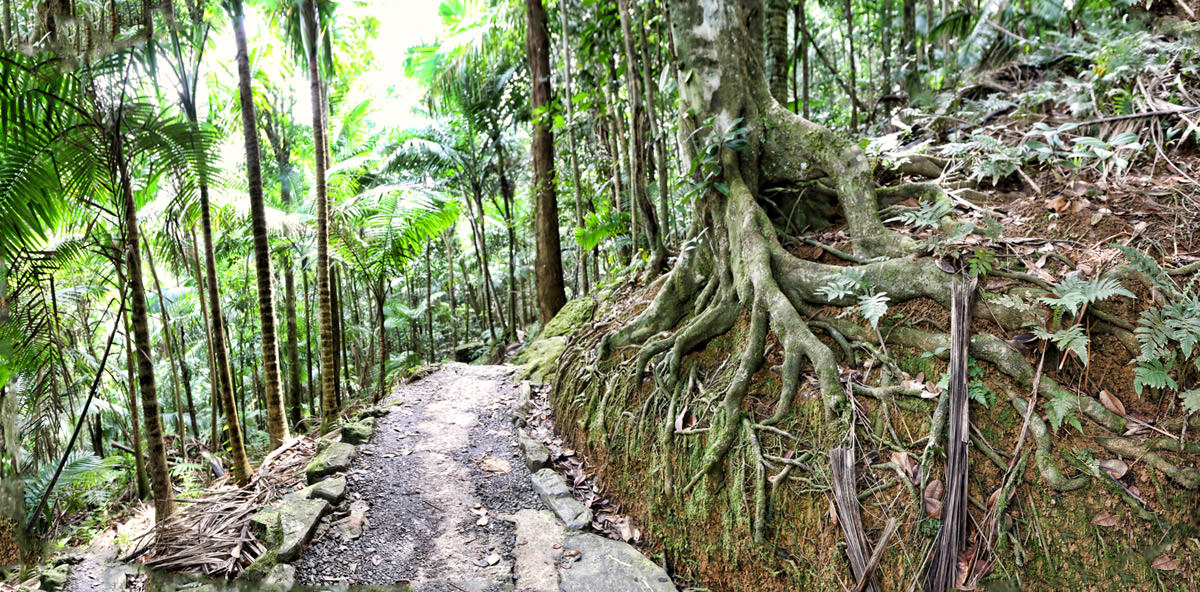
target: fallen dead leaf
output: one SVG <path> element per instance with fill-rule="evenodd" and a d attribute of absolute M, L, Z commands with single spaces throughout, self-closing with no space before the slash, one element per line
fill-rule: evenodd
<path fill-rule="evenodd" d="M 1173 571 L 1179 568 L 1179 564 L 1178 560 L 1164 554 L 1156 558 L 1151 564 L 1152 568 L 1164 571 Z"/>
<path fill-rule="evenodd" d="M 899 451 L 893 451 L 891 455 L 890 460 L 902 469 L 902 470 L 911 482 L 915 482 L 915 478 L 917 469 L 916 465 L 907 452 Z"/>
<path fill-rule="evenodd" d="M 830 499 L 828 505 L 828 513 L 833 526 L 838 526 L 838 519 L 835 505 L 832 499 Z"/>
<path fill-rule="evenodd" d="M 511 472 L 513 467 L 505 460 L 489 455 L 487 455 L 475 462 L 479 468 L 490 473 L 503 474 Z"/>
<path fill-rule="evenodd" d="M 1119 459 L 1108 459 L 1099 462 L 1099 466 L 1108 473 L 1115 479 L 1121 479 L 1128 471 L 1129 467 L 1125 462 Z"/>
<path fill-rule="evenodd" d="M 944 492 L 944 487 L 940 479 L 935 479 L 928 484 L 924 493 L 924 503 L 927 514 L 936 519 L 941 517 L 943 508 L 943 503 L 941 499 Z"/>
<path fill-rule="evenodd" d="M 1119 519 L 1106 511 L 1102 511 L 1094 516 L 1091 521 L 1092 524 L 1107 527 L 1111 527 L 1115 526 L 1119 523 Z"/>
<path fill-rule="evenodd" d="M 1126 411 L 1124 406 L 1120 399 L 1104 390 L 1099 391 L 1099 400 L 1108 410 L 1123 417 L 1126 416 Z"/>

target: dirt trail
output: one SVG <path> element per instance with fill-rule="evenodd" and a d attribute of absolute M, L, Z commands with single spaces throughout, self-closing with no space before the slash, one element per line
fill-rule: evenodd
<path fill-rule="evenodd" d="M 380 419 L 372 442 L 364 446 L 348 475 L 350 507 L 367 507 L 360 537 L 345 533 L 354 517 L 352 512 L 336 512 L 328 518 L 296 564 L 298 585 L 358 584 L 385 585 L 410 583 L 418 590 L 472 591 L 499 590 L 512 582 L 512 551 L 515 544 L 515 525 L 496 516 L 541 506 L 530 485 L 529 473 L 520 458 L 510 418 L 517 391 L 509 377 L 513 368 L 450 364 L 414 384 L 398 387 L 384 404 L 395 406 L 390 414 Z"/>

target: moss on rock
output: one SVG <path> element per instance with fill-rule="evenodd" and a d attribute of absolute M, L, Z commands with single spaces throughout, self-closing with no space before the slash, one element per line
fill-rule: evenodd
<path fill-rule="evenodd" d="M 545 326 L 539 334 L 539 339 L 545 339 L 562 336 L 567 334 L 577 327 L 591 319 L 597 305 L 596 301 L 590 297 L 583 297 L 567 302 L 562 308 Z"/>

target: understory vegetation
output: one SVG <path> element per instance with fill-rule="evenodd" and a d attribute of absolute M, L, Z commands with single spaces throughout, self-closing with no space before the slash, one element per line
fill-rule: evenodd
<path fill-rule="evenodd" d="M 848 564 L 829 451 L 850 450 L 866 540 L 885 547 L 874 575 L 881 590 L 922 587 L 949 508 L 950 395 L 960 379 L 969 402 L 965 523 L 952 584 L 967 589 L 1194 590 L 1200 567 L 1200 153 L 1200 22 L 1196 2 L 1007 2 L 708 0 L 447 0 L 418 7 L 430 28 L 398 45 L 393 32 L 409 10 L 330 0 L 179 0 L 91 4 L 3 0 L 0 69 L 0 510 L 0 565 L 88 543 L 117 522 L 162 520 L 217 485 L 245 486 L 258 462 L 293 436 L 331 433 L 345 407 L 386 397 L 390 386 L 437 362 L 503 363 L 536 349 L 540 331 L 570 299 L 594 298 L 595 312 L 571 331 L 550 376 L 553 420 L 590 479 L 576 493 L 616 499 L 639 544 L 683 585 L 716 590 L 852 589 L 863 578 Z M 971 286 L 968 356 L 954 374 L 952 287 Z M 0 588 L 30 580 L 29 568 L 0 572 Z"/>

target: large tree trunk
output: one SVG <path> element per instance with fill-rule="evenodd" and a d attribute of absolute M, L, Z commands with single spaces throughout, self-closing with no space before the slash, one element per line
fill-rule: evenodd
<path fill-rule="evenodd" d="M 532 146 L 533 174 L 533 192 L 536 202 L 535 227 L 536 244 L 535 261 L 535 276 L 537 285 L 539 317 L 542 324 L 548 323 L 566 302 L 563 276 L 554 165 L 554 150 L 550 116 L 546 114 L 535 119 Z M 526 46 L 531 82 L 531 107 L 534 112 L 549 108 L 552 99 L 549 62 L 550 50 L 546 13 L 541 0 L 526 0 L 527 13 Z"/>
<path fill-rule="evenodd" d="M 786 104 L 787 88 L 788 60 L 787 26 L 788 6 L 788 0 L 766 0 L 765 35 L 766 54 L 765 59 L 765 64 L 768 81 L 768 87 L 771 94 L 779 104 Z"/>
<path fill-rule="evenodd" d="M 241 0 L 235 0 L 232 5 L 239 85 L 239 95 L 243 127 L 255 262 L 257 292 L 263 355 L 264 384 L 268 421 L 269 448 L 275 449 L 289 436 L 285 418 L 278 359 L 279 354 L 273 296 L 270 247 L 267 234 L 259 139 L 251 85 L 251 77 Z"/>
<path fill-rule="evenodd" d="M 732 330 L 743 311 L 749 313 L 751 321 L 744 351 L 721 405 L 721 427 L 709 438 L 703 469 L 688 481 L 688 490 L 723 461 L 739 434 L 749 379 L 763 364 L 766 334 L 773 331 L 783 349 L 781 390 L 774 415 L 764 423 L 776 423 L 789 416 L 805 359 L 814 367 L 827 416 L 843 409 L 844 397 L 833 353 L 814 334 L 789 295 L 794 291 L 789 277 L 780 273 L 798 266 L 798 260 L 782 248 L 771 220 L 756 198 L 764 188 L 797 183 L 805 169 L 801 162 L 828 176 L 837 189 L 854 251 L 871 254 L 903 252 L 911 245 L 884 227 L 879 220 L 870 166 L 861 149 L 783 108 L 768 91 L 763 64 L 763 0 L 707 1 L 697 3 L 677 1 L 671 3 L 672 28 L 681 58 L 679 91 L 694 119 L 691 125 L 713 118 L 712 134 L 727 134 L 738 129 L 747 146 L 738 153 L 726 147 L 720 154 L 724 189 L 710 188 L 697 200 L 689 237 L 701 237 L 708 246 L 685 251 L 649 307 L 634 321 L 605 336 L 598 345 L 601 356 L 631 344 L 646 342 L 638 359 L 637 372 L 643 372 L 651 358 L 665 353 L 669 380 L 676 381 L 682 356 L 712 338 Z M 659 333 L 676 327 L 690 310 L 696 314 L 665 338 Z"/>
<path fill-rule="evenodd" d="M 163 428 L 157 396 L 153 364 L 150 355 L 151 349 L 141 257 L 139 247 L 139 234 L 135 201 L 121 132 L 114 129 L 111 133 L 112 146 L 115 160 L 118 164 L 124 218 L 126 271 L 130 289 L 131 317 L 138 374 L 138 382 L 147 443 L 147 460 L 155 506 L 156 520 L 161 522 L 173 514 L 175 510 L 174 494 L 166 455 Z"/>
<path fill-rule="evenodd" d="M 317 244 L 317 287 L 320 333 L 321 389 L 322 431 L 326 431 L 332 426 L 337 410 L 335 383 L 336 377 L 336 367 L 334 361 L 334 326 L 329 267 L 328 222 L 329 209 L 326 180 L 326 135 L 321 84 L 317 54 L 318 44 L 318 15 L 315 0 L 305 0 L 301 12 L 304 25 L 312 110 L 315 165 Z"/>

